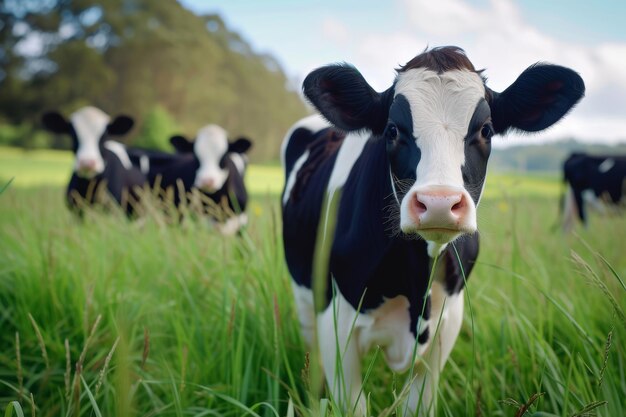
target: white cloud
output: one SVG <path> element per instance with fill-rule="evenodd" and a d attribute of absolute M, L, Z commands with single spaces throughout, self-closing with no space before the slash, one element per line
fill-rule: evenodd
<path fill-rule="evenodd" d="M 400 6 L 407 20 L 388 33 L 377 32 L 375 25 L 369 26 L 366 33 L 349 26 L 336 18 L 327 21 L 322 25 L 324 36 L 346 55 L 341 59 L 352 63 L 360 70 L 373 87 L 380 91 L 390 86 L 396 73 L 392 70 L 419 53 L 427 46 L 457 45 L 463 48 L 477 68 L 485 68 L 490 88 L 500 92 L 510 85 L 525 68 L 538 61 L 550 62 L 572 68 L 581 74 L 587 86 L 586 98 L 562 121 L 554 127 L 536 136 L 538 140 L 548 140 L 560 137 L 576 137 L 589 140 L 603 138 L 608 141 L 626 140 L 626 134 L 626 64 L 626 43 L 607 43 L 590 46 L 552 37 L 525 21 L 518 7 L 510 0 L 492 0 L 484 7 L 473 6 L 463 0 L 401 0 Z M 533 140 L 531 136 L 509 136 L 508 143 Z"/>
<path fill-rule="evenodd" d="M 350 41 L 348 28 L 339 20 L 333 17 L 326 17 L 322 23 L 322 32 L 325 38 L 333 42 L 339 42 L 340 44 L 344 44 Z"/>

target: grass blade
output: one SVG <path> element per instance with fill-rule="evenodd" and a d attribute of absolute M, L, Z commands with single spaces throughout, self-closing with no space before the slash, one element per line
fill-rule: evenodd
<path fill-rule="evenodd" d="M 16 416 L 19 417 L 24 417 L 24 414 L 20 404 L 16 401 L 13 401 L 9 403 L 5 412 L 5 417 L 12 417 L 13 415 L 13 411 L 15 411 Z"/>

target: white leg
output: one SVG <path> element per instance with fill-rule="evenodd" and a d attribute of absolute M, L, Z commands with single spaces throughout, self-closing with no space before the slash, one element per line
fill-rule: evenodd
<path fill-rule="evenodd" d="M 573 226 L 575 219 L 576 214 L 575 211 L 575 205 L 574 194 L 571 187 L 568 186 L 566 194 L 564 198 L 563 217 L 563 231 L 566 233 L 570 232 Z"/>
<path fill-rule="evenodd" d="M 366 412 L 366 402 L 364 396 L 361 392 L 362 385 L 361 364 L 361 359 L 358 347 L 358 330 L 354 324 L 357 313 L 352 307 L 339 293 L 325 311 L 317 316 L 318 329 L 318 340 L 325 374 L 328 386 L 331 391 L 336 402 L 351 415 L 354 409 L 354 415 L 364 416 Z"/>
<path fill-rule="evenodd" d="M 312 290 L 304 286 L 298 285 L 295 281 L 291 280 L 292 289 L 294 297 L 296 309 L 300 325 L 301 333 L 306 344 L 307 349 L 312 349 L 313 345 L 313 341 L 315 321 L 314 303 Z"/>
<path fill-rule="evenodd" d="M 423 357 L 423 362 L 417 365 L 415 370 L 417 377 L 411 385 L 404 416 L 434 416 L 436 411 L 437 389 L 440 374 L 453 348 L 461 327 L 464 307 L 463 290 L 459 294 L 445 298 L 445 303 L 443 307 L 443 314 L 441 314 L 441 303 L 436 310 L 434 307 L 432 311 L 430 332 L 434 337 L 430 343 L 429 349 Z M 433 299 L 433 307 L 437 306 L 437 300 Z M 438 326 L 436 326 L 440 316 L 441 318 Z"/>

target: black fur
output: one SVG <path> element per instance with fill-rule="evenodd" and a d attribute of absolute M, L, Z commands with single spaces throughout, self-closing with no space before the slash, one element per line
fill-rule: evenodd
<path fill-rule="evenodd" d="M 194 142 L 180 135 L 176 135 L 169 140 L 177 151 L 176 155 L 165 152 L 133 148 L 129 149 L 129 155 L 133 164 L 141 167 L 141 157 L 147 158 L 149 162 L 149 169 L 147 176 L 150 187 L 158 188 L 162 191 L 171 190 L 174 205 L 178 207 L 184 202 L 188 201 L 188 195 L 195 189 L 194 184 L 197 172 L 200 167 L 200 163 L 194 152 Z M 212 193 L 197 190 L 216 204 L 220 204 L 225 200 L 229 209 L 234 213 L 242 213 L 246 211 L 248 196 L 243 177 L 237 169 L 229 154 L 231 152 L 246 153 L 252 145 L 249 139 L 239 138 L 229 144 L 228 152 L 221 157 L 220 166 L 228 170 L 229 174 L 223 186 L 218 190 Z M 206 212 L 216 214 L 205 202 L 203 205 Z M 166 193 L 162 192 L 160 194 L 163 198 Z"/>
<path fill-rule="evenodd" d="M 591 190 L 598 197 L 609 203 L 615 204 L 619 204 L 624 196 L 626 181 L 626 156 L 615 155 L 597 156 L 589 155 L 582 153 L 574 153 L 567 158 L 563 165 L 563 175 L 564 181 L 572 188 L 577 208 L 578 216 L 582 223 L 586 225 L 587 219 L 583 195 L 584 190 Z M 608 159 L 614 160 L 614 164 L 611 168 L 605 172 L 599 172 L 599 166 Z"/>
<path fill-rule="evenodd" d="M 303 90 L 305 95 L 322 114 L 326 118 L 337 127 L 346 131 L 368 129 L 376 133 L 381 133 L 385 127 L 390 104 L 393 97 L 393 88 L 382 93 L 378 93 L 370 87 L 361 74 L 353 67 L 346 64 L 337 64 L 323 67 L 313 71 L 305 79 L 303 83 Z"/>
<path fill-rule="evenodd" d="M 537 63 L 531 66 L 522 73 L 513 84 L 501 93 L 492 92 L 491 109 L 494 128 L 496 133 L 502 133 L 511 128 L 528 132 L 535 132 L 545 129 L 558 121 L 584 96 L 585 86 L 581 77 L 571 69 L 560 66 Z"/>

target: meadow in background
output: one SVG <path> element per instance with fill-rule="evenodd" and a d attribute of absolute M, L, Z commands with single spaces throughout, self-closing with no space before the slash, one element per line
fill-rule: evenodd
<path fill-rule="evenodd" d="M 0 150 L 0 190 L 12 176 L 16 177 L 0 196 L 0 413 L 11 404 L 29 416 L 34 406 L 37 416 L 140 416 L 341 415 L 322 391 L 323 400 L 313 399 L 318 389 L 315 364 L 304 349 L 293 307 L 289 279 L 282 253 L 278 194 L 283 182 L 280 167 L 252 165 L 246 179 L 251 193 L 250 224 L 242 238 L 223 238 L 201 223 L 192 221 L 169 227 L 157 213 L 132 223 L 120 216 L 91 211 L 82 225 L 64 207 L 63 188 L 69 174 L 71 154 L 45 151 L 18 157 L 13 148 Z M 441 380 L 440 415 L 523 416 L 622 416 L 626 407 L 625 343 L 626 329 L 626 260 L 622 243 L 626 218 L 592 215 L 590 228 L 565 237 L 556 227 L 561 184 L 557 175 L 522 175 L 490 173 L 479 213 L 482 246 L 479 262 L 468 284 L 466 313 L 461 333 Z M 403 376 L 387 373 L 381 351 L 372 353 L 364 365 L 369 371 L 365 387 L 372 415 L 390 415 L 394 410 L 386 409 L 402 386 Z"/>

